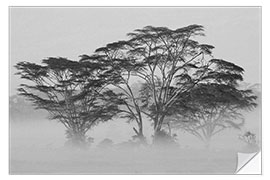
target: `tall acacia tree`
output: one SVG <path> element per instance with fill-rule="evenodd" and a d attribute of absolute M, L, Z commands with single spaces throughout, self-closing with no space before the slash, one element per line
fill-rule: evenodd
<path fill-rule="evenodd" d="M 135 121 L 138 127 L 133 127 L 135 134 L 134 138 L 138 138 L 141 142 L 145 143 L 145 137 L 143 133 L 143 114 L 147 114 L 147 112 L 143 111 L 140 106 L 140 97 L 134 91 L 132 87 L 132 78 L 135 72 L 139 71 L 145 67 L 142 63 L 138 63 L 135 59 L 130 59 L 127 55 L 127 51 L 131 44 L 127 41 L 119 41 L 112 43 L 108 44 L 104 47 L 96 49 L 95 54 L 91 56 L 86 55 L 82 55 L 83 58 L 81 60 L 82 62 L 95 61 L 103 62 L 106 64 L 107 70 L 103 75 L 110 77 L 107 81 L 115 91 L 117 89 L 117 93 L 112 94 L 111 98 L 111 102 L 113 102 L 122 108 L 119 109 L 120 117 L 127 118 L 129 122 L 131 121 Z"/>
<path fill-rule="evenodd" d="M 134 75 L 144 80 L 144 89 L 141 94 L 143 98 L 143 106 L 147 108 L 151 115 L 152 122 L 153 120 L 155 136 L 159 134 L 162 129 L 163 123 L 167 113 L 174 105 L 175 102 L 179 100 L 180 95 L 196 86 L 196 84 L 200 82 L 208 69 L 207 60 L 212 57 L 211 55 L 211 51 L 214 47 L 211 45 L 205 44 L 201 44 L 195 40 L 195 36 L 204 36 L 202 25 L 191 25 L 186 27 L 173 30 L 165 27 L 157 27 L 147 26 L 142 29 L 138 29 L 133 32 L 128 34 L 130 38 L 129 43 L 131 44 L 128 53 L 128 57 L 135 60 L 139 63 L 143 64 L 144 68 L 134 73 Z"/>
<path fill-rule="evenodd" d="M 38 109 L 46 109 L 50 114 L 50 119 L 57 120 L 66 127 L 66 133 L 68 140 L 72 145 L 81 146 L 86 145 L 87 140 L 86 133 L 89 129 L 99 122 L 109 120 L 117 111 L 117 106 L 109 101 L 108 100 L 110 91 L 106 90 L 106 77 L 101 73 L 105 70 L 101 63 L 93 62 L 80 62 L 69 60 L 65 58 L 49 58 L 42 61 L 43 65 L 27 62 L 20 62 L 15 65 L 19 72 L 16 74 L 23 78 L 31 82 L 27 84 L 21 84 L 21 86 L 18 90 L 20 95 L 25 96 L 28 100 L 32 101 L 33 105 Z"/>
<path fill-rule="evenodd" d="M 156 27 L 148 26 L 142 29 L 138 29 L 127 35 L 131 38 L 126 41 L 120 41 L 109 44 L 105 47 L 100 48 L 96 50 L 96 54 L 92 57 L 100 58 L 106 61 L 110 64 L 112 71 L 109 72 L 117 76 L 116 80 L 113 84 L 123 91 L 126 98 L 125 102 L 128 110 L 126 112 L 130 118 L 135 119 L 138 125 L 139 130 L 138 134 L 142 134 L 142 114 L 147 115 L 153 121 L 155 134 L 161 131 L 162 125 L 167 111 L 173 104 L 179 96 L 178 95 L 183 92 L 194 86 L 198 81 L 197 79 L 183 84 L 178 83 L 176 88 L 171 88 L 175 85 L 175 80 L 185 78 L 194 70 L 189 70 L 196 68 L 203 72 L 206 68 L 204 62 L 204 57 L 211 55 L 211 50 L 215 47 L 205 44 L 200 44 L 191 38 L 195 36 L 203 36 L 203 27 L 199 25 L 191 25 L 186 27 L 173 30 L 163 27 Z M 139 98 L 135 97 L 130 86 L 129 81 L 132 77 L 140 78 L 151 93 L 148 93 L 147 101 L 141 97 L 146 95 L 144 93 Z"/>

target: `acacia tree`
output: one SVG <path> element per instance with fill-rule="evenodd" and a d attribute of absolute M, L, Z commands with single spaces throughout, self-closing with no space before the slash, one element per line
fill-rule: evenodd
<path fill-rule="evenodd" d="M 181 101 L 176 101 L 173 107 L 168 113 L 167 119 L 167 123 L 171 123 L 173 128 L 181 128 L 205 142 L 206 146 L 209 146 L 210 141 L 213 136 L 227 128 L 233 127 L 239 129 L 244 123 L 244 119 L 240 111 L 251 110 L 256 107 L 255 99 L 257 98 L 250 89 L 242 90 L 238 88 L 239 82 L 243 80 L 242 76 L 244 69 L 232 63 L 219 59 L 213 59 L 208 62 L 208 69 L 200 82 L 193 88 L 189 91 L 180 95 Z"/>
<path fill-rule="evenodd" d="M 161 131 L 162 125 L 167 112 L 178 98 L 181 93 L 186 91 L 194 86 L 199 80 L 203 76 L 204 72 L 207 68 L 204 63 L 204 57 L 211 55 L 211 50 L 215 47 L 205 44 L 200 44 L 191 38 L 195 36 L 199 36 L 203 35 L 203 27 L 199 25 L 192 25 L 174 30 L 163 27 L 156 27 L 148 26 L 142 29 L 138 29 L 127 35 L 131 38 L 126 41 L 120 41 L 109 44 L 105 47 L 97 49 L 94 57 L 104 59 L 112 67 L 110 72 L 118 77 L 113 85 L 122 90 L 125 97 L 125 101 L 128 111 L 125 111 L 128 115 L 130 119 L 135 119 L 138 125 L 139 130 L 138 134 L 142 134 L 142 113 L 148 116 L 153 122 L 155 135 Z M 135 97 L 130 86 L 129 81 L 132 77 L 140 78 L 145 84 L 145 90 L 139 98 Z M 183 84 L 175 84 L 175 80 L 187 78 L 194 68 L 198 69 L 202 73 L 197 78 Z M 177 85 L 177 89 L 172 87 Z M 145 93 L 148 89 L 150 93 Z M 138 132 L 135 128 L 136 133 Z"/>
<path fill-rule="evenodd" d="M 182 106 L 181 104 L 177 104 L 175 108 L 171 112 L 172 116 L 170 117 L 168 116 L 167 122 L 171 124 L 172 128 L 176 129 L 180 128 L 189 133 L 195 136 L 201 140 L 205 143 L 206 147 L 209 147 L 212 137 L 219 133 L 228 128 L 233 128 L 240 129 L 240 127 L 244 125 L 245 121 L 244 117 L 242 116 L 241 112 L 247 110 L 251 110 L 256 107 L 255 101 L 257 97 L 253 95 L 252 90 L 237 90 L 234 86 L 226 84 L 208 83 L 210 84 L 202 83 L 195 88 L 190 91 L 185 101 L 185 106 L 190 106 L 190 108 L 186 108 L 180 107 L 178 110 L 177 107 Z"/>
<path fill-rule="evenodd" d="M 199 25 L 192 25 L 174 30 L 164 27 L 156 27 L 148 26 L 142 29 L 138 29 L 131 33 L 127 34 L 132 38 L 129 40 L 130 46 L 128 55 L 131 59 L 135 59 L 139 63 L 143 64 L 144 68 L 134 73 L 135 76 L 144 80 L 144 86 L 141 92 L 141 95 L 143 107 L 147 108 L 150 113 L 150 117 L 154 125 L 154 137 L 158 137 L 162 130 L 163 123 L 168 111 L 174 106 L 175 102 L 179 100 L 180 95 L 188 91 L 194 87 L 202 80 L 208 68 L 207 60 L 210 56 L 211 59 L 211 51 L 214 47 L 207 44 L 201 44 L 193 39 L 197 36 L 203 36 L 203 27 Z"/>
<path fill-rule="evenodd" d="M 186 27 L 173 30 L 163 27 L 156 27 L 148 26 L 142 29 L 138 29 L 133 33 L 129 33 L 131 46 L 129 53 L 129 57 L 136 59 L 140 63 L 144 64 L 144 69 L 135 72 L 137 77 L 144 79 L 144 84 L 141 90 L 141 95 L 143 106 L 147 107 L 151 115 L 154 125 L 155 134 L 157 135 L 161 132 L 164 121 L 174 109 L 178 108 L 178 114 L 182 115 L 188 112 L 192 113 L 192 118 L 198 118 L 194 112 L 199 112 L 205 116 L 213 120 L 216 115 L 219 122 L 220 117 L 228 118 L 224 121 L 227 125 L 234 126 L 238 124 L 230 120 L 241 117 L 239 110 L 253 109 L 257 105 L 254 101 L 256 98 L 250 90 L 242 91 L 237 89 L 238 82 L 243 80 L 242 76 L 244 69 L 230 62 L 220 59 L 213 58 L 212 53 L 214 46 L 207 44 L 201 44 L 194 39 L 198 36 L 204 36 L 203 27 L 199 25 L 191 25 Z M 214 132 L 215 127 L 207 127 L 207 131 L 208 135 L 205 136 L 208 142 L 212 135 L 221 131 Z M 195 98 L 195 92 L 199 92 Z M 215 98 L 211 97 L 215 93 Z M 222 129 L 227 127 L 223 125 Z"/>
<path fill-rule="evenodd" d="M 127 41 L 120 41 L 118 42 L 111 43 L 103 47 L 96 49 L 95 54 L 91 56 L 86 55 L 82 55 L 83 59 L 81 61 L 86 62 L 90 60 L 102 61 L 107 66 L 107 70 L 103 75 L 111 77 L 107 81 L 115 91 L 116 90 L 118 91 L 112 95 L 110 99 L 121 108 L 119 109 L 120 117 L 123 118 L 127 118 L 128 122 L 135 121 L 138 127 L 133 127 L 133 129 L 136 134 L 133 138 L 137 138 L 143 143 L 145 143 L 145 138 L 143 132 L 143 114 L 150 115 L 142 109 L 140 105 L 140 98 L 137 94 L 132 88 L 132 77 L 135 72 L 139 71 L 144 68 L 144 65 L 131 58 L 127 56 L 127 52 L 131 44 Z"/>
<path fill-rule="evenodd" d="M 17 74 L 23 79 L 28 80 L 29 84 L 21 84 L 21 86 L 18 90 L 20 95 L 24 96 L 33 103 L 34 106 L 38 109 L 46 109 L 50 114 L 50 119 L 57 120 L 66 127 L 66 133 L 68 140 L 72 145 L 81 146 L 85 146 L 87 141 L 86 132 L 98 122 L 110 120 L 117 113 L 117 106 L 109 101 L 108 100 L 109 96 L 107 95 L 113 93 L 107 90 L 106 89 L 106 77 L 101 73 L 105 70 L 101 63 L 93 62 L 80 62 L 69 60 L 65 58 L 49 58 L 42 61 L 43 65 L 27 62 L 20 62 L 15 65 L 19 72 Z"/>

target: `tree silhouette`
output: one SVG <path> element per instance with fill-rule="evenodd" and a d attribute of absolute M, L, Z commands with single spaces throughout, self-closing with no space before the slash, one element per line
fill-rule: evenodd
<path fill-rule="evenodd" d="M 194 86 L 197 82 L 196 80 L 180 85 L 180 83 L 177 84 L 179 88 L 172 94 L 172 89 L 175 79 L 187 78 L 187 69 L 198 68 L 202 71 L 205 69 L 204 64 L 200 62 L 203 58 L 211 53 L 212 46 L 204 44 L 200 44 L 190 38 L 193 36 L 202 35 L 203 27 L 199 25 L 193 25 L 186 27 L 173 30 L 162 27 L 156 27 L 148 26 L 142 29 L 138 29 L 133 33 L 127 35 L 131 38 L 127 41 L 119 41 L 98 49 L 96 51 L 102 59 L 106 59 L 111 65 L 114 70 L 119 77 L 117 81 L 114 85 L 123 90 L 123 94 L 133 103 L 128 103 L 127 108 L 129 111 L 127 112 L 129 119 L 135 119 L 138 125 L 141 135 L 142 125 L 142 114 L 144 114 L 153 121 L 155 133 L 158 133 L 161 129 L 166 112 L 172 105 L 177 98 L 178 94 Z M 128 83 L 132 76 L 142 79 L 144 83 L 144 89 L 146 93 L 142 92 L 140 97 L 134 97 L 134 94 Z M 119 87 L 119 84 L 125 85 L 126 87 Z"/>
<path fill-rule="evenodd" d="M 127 51 L 131 44 L 127 41 L 120 41 L 116 42 L 108 44 L 104 47 L 98 48 L 95 52 L 95 54 L 91 56 L 83 55 L 84 59 L 82 61 L 86 62 L 93 59 L 99 61 L 105 62 L 108 69 L 104 74 L 111 77 L 107 81 L 112 87 L 118 91 L 116 95 L 115 94 L 111 96 L 111 101 L 120 106 L 121 107 L 119 111 L 121 113 L 120 118 L 127 118 L 129 123 L 131 121 L 136 121 L 138 127 L 133 127 L 133 129 L 136 134 L 133 138 L 139 138 L 144 144 L 145 138 L 143 134 L 143 113 L 148 114 L 142 110 L 139 103 L 139 98 L 131 87 L 132 83 L 131 77 L 138 71 L 143 68 L 143 64 L 136 62 L 136 60 L 128 58 Z"/>
<path fill-rule="evenodd" d="M 132 38 L 128 41 L 131 43 L 131 47 L 128 53 L 129 57 L 144 65 L 144 69 L 140 69 L 134 75 L 144 80 L 144 86 L 141 92 L 143 107 L 147 108 L 154 125 L 155 137 L 159 134 L 162 129 L 163 123 L 167 113 L 174 105 L 179 98 L 179 95 L 193 88 L 197 83 L 201 81 L 208 68 L 206 59 L 211 56 L 211 50 L 215 47 L 205 44 L 201 44 L 193 39 L 197 36 L 203 36 L 203 27 L 200 25 L 191 25 L 186 27 L 174 30 L 164 27 L 156 27 L 148 26 L 142 29 L 138 29 L 131 33 L 127 34 Z"/>
<path fill-rule="evenodd" d="M 53 119 L 60 121 L 67 129 L 67 137 L 72 144 L 86 144 L 86 132 L 98 122 L 110 120 L 114 115 L 136 122 L 137 126 L 132 128 L 141 142 L 145 142 L 143 130 L 143 121 L 145 117 L 153 123 L 154 137 L 154 143 L 161 139 L 170 139 L 171 134 L 166 132 L 166 128 L 182 128 L 206 142 L 210 141 L 211 137 L 228 127 L 240 127 L 243 123 L 241 110 L 250 110 L 256 106 L 256 98 L 251 90 L 241 90 L 237 88 L 239 81 L 243 80 L 243 68 L 225 60 L 214 58 L 212 54 L 214 46 L 207 44 L 200 44 L 195 38 L 205 35 L 203 26 L 195 24 L 173 30 L 166 27 L 159 27 L 147 26 L 128 34 L 129 40 L 110 43 L 103 47 L 96 49 L 93 55 L 81 55 L 79 61 L 74 61 L 63 58 L 49 58 L 42 61 L 42 65 L 26 62 L 20 62 L 15 67 L 19 70 L 18 75 L 32 83 L 20 85 L 19 94 L 28 98 L 38 108 L 47 110 Z M 136 80 L 142 81 L 139 94 L 132 89 L 132 84 Z"/>
<path fill-rule="evenodd" d="M 251 110 L 256 107 L 255 99 L 257 98 L 250 89 L 242 90 L 238 88 L 238 82 L 244 80 L 242 76 L 244 69 L 232 63 L 219 59 L 211 59 L 208 63 L 208 68 L 200 82 L 190 90 L 180 95 L 178 101 L 176 101 L 174 105 L 168 112 L 167 123 L 171 123 L 173 128 L 181 128 L 197 137 L 204 142 L 208 146 L 212 137 L 216 134 L 227 128 L 231 127 L 239 129 L 244 123 L 244 119 L 241 113 L 244 110 Z M 168 114 L 172 115 L 170 118 Z"/>
<path fill-rule="evenodd" d="M 107 73 L 112 75 L 111 84 L 122 91 L 118 96 L 118 102 L 126 107 L 121 111 L 127 114 L 123 117 L 136 121 L 138 125 L 138 129 L 134 129 L 138 136 L 143 136 L 143 115 L 150 119 L 153 123 L 154 131 L 154 138 L 165 132 L 161 132 L 164 127 L 164 121 L 176 111 L 179 116 L 180 112 L 201 112 L 197 109 L 207 104 L 203 105 L 205 101 L 196 101 L 195 98 L 190 98 L 190 92 L 194 93 L 204 88 L 203 84 L 208 86 L 208 90 L 211 89 L 217 90 L 222 84 L 234 88 L 242 78 L 243 69 L 242 68 L 227 61 L 213 58 L 212 52 L 214 46 L 207 44 L 200 44 L 196 39 L 197 37 L 204 36 L 204 30 L 203 26 L 195 24 L 173 30 L 166 27 L 159 27 L 147 26 L 141 29 L 137 29 L 133 32 L 128 34 L 129 39 L 125 41 L 120 41 L 108 44 L 104 47 L 98 48 L 93 56 L 85 56 L 85 60 L 90 59 L 97 59 L 106 63 L 110 67 Z M 130 85 L 133 78 L 139 79 L 143 82 L 139 96 L 136 96 Z M 237 95 L 243 95 L 243 91 Z M 249 96 L 243 97 L 248 98 Z"/>
<path fill-rule="evenodd" d="M 117 113 L 117 106 L 109 101 L 109 96 L 107 95 L 112 93 L 106 87 L 106 77 L 102 73 L 105 69 L 101 63 L 93 62 L 80 62 L 69 60 L 65 58 L 53 58 L 51 57 L 42 61 L 42 65 L 26 62 L 20 62 L 15 65 L 19 72 L 15 74 L 31 82 L 28 84 L 21 84 L 21 86 L 18 90 L 20 95 L 24 96 L 33 103 L 34 106 L 38 109 L 46 109 L 50 114 L 50 119 L 60 121 L 66 128 L 66 133 L 68 141 L 71 145 L 81 146 L 85 146 L 87 141 L 86 132 L 100 121 L 106 121 L 112 118 Z"/>
<path fill-rule="evenodd" d="M 209 147 L 210 143 L 212 137 L 217 134 L 228 128 L 233 128 L 240 129 L 244 125 L 245 121 L 244 117 L 242 116 L 241 112 L 245 110 L 251 110 L 256 107 L 255 101 L 257 97 L 253 95 L 252 90 L 239 90 L 232 85 L 224 84 L 211 83 L 207 84 L 206 83 L 202 83 L 188 93 L 185 100 L 185 107 L 180 103 L 175 105 L 175 108 L 171 110 L 172 117 L 168 117 L 167 122 L 171 124 L 172 128 L 178 129 L 180 128 L 189 133 L 195 136 L 201 140 L 205 143 L 206 147 Z M 177 107 L 181 107 L 178 110 Z"/>

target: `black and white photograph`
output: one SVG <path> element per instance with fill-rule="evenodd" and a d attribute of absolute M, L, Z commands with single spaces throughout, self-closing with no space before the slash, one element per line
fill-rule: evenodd
<path fill-rule="evenodd" d="M 262 40 L 261 7 L 100 7 L 28 7 L 10 6 L 9 12 L 9 175 L 27 175 L 32 174 L 43 175 L 62 174 L 66 175 L 117 174 L 163 175 L 236 174 L 254 157 L 262 150 L 262 53 Z"/>

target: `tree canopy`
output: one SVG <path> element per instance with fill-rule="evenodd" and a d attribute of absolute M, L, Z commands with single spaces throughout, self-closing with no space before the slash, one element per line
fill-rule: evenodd
<path fill-rule="evenodd" d="M 121 96 L 122 100 L 121 102 L 127 106 L 127 110 L 123 110 L 128 114 L 125 116 L 136 121 L 141 132 L 143 126 L 142 113 L 153 122 L 155 133 L 161 131 L 164 121 L 173 112 L 180 112 L 181 109 L 187 112 L 198 110 L 198 106 L 212 108 L 214 103 L 220 103 L 232 105 L 238 105 L 243 108 L 245 102 L 238 99 L 228 98 L 232 96 L 245 99 L 251 98 L 247 107 L 253 107 L 252 101 L 255 100 L 253 96 L 243 96 L 246 92 L 239 92 L 236 88 L 238 82 L 243 80 L 242 76 L 244 69 L 237 65 L 222 59 L 217 59 L 213 57 L 212 52 L 215 46 L 207 44 L 200 44 L 195 38 L 205 35 L 203 26 L 195 24 L 173 30 L 166 27 L 159 27 L 147 26 L 141 29 L 137 29 L 133 32 L 127 34 L 130 39 L 113 42 L 108 44 L 104 47 L 98 48 L 92 56 L 88 56 L 88 60 L 94 58 L 103 61 L 110 67 L 108 72 L 112 78 L 112 84 L 122 90 Z M 130 78 L 136 78 L 141 80 L 142 84 L 139 97 L 135 97 L 130 86 Z M 194 98 L 190 98 L 190 94 L 200 97 L 200 101 Z M 233 89 L 232 93 L 218 91 L 222 89 L 229 91 Z M 215 98 L 210 96 L 213 93 L 217 93 Z M 198 93 L 207 93 L 203 95 Z"/>
<path fill-rule="evenodd" d="M 136 122 L 137 127 L 132 127 L 137 137 L 144 142 L 143 123 L 145 118 L 153 122 L 154 140 L 161 136 L 167 136 L 165 130 L 170 123 L 175 128 L 179 127 L 193 134 L 204 141 L 209 139 L 217 133 L 228 127 L 240 127 L 243 123 L 241 111 L 254 109 L 256 97 L 250 89 L 242 90 L 238 89 L 238 83 L 243 80 L 244 69 L 238 65 L 223 59 L 215 58 L 212 52 L 215 46 L 197 42 L 198 37 L 205 36 L 203 25 L 194 24 L 182 28 L 172 29 L 161 27 L 147 26 L 127 34 L 128 39 L 109 43 L 103 47 L 97 48 L 93 54 L 89 55 L 85 54 L 81 55 L 79 61 L 74 61 L 63 58 L 49 58 L 42 61 L 43 65 L 26 62 L 20 62 L 15 67 L 19 70 L 18 74 L 24 79 L 31 81 L 35 85 L 22 84 L 19 93 L 32 101 L 37 108 L 45 109 L 51 113 L 51 118 L 56 119 L 63 123 L 71 134 L 82 134 L 83 138 L 85 133 L 94 125 L 101 121 L 109 120 L 115 115 Z M 132 85 L 135 79 L 141 82 L 139 94 L 133 91 Z"/>
<path fill-rule="evenodd" d="M 50 58 L 42 60 L 42 65 L 26 62 L 19 62 L 15 67 L 20 71 L 16 74 L 21 76 L 21 78 L 30 81 L 34 85 L 22 84 L 18 90 L 20 95 L 24 96 L 33 103 L 34 106 L 39 109 L 46 109 L 50 114 L 50 119 L 57 120 L 61 122 L 67 129 L 67 136 L 71 139 L 72 143 L 80 143 L 85 141 L 85 134 L 90 128 L 99 122 L 111 119 L 117 113 L 117 105 L 109 101 L 111 91 L 106 88 L 106 77 L 102 72 L 105 70 L 102 64 L 94 62 L 80 62 L 69 60 L 65 58 Z"/>

